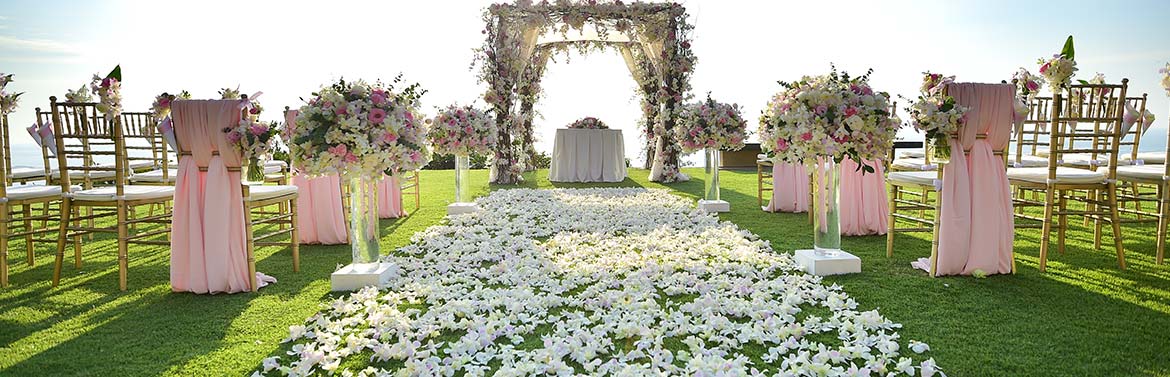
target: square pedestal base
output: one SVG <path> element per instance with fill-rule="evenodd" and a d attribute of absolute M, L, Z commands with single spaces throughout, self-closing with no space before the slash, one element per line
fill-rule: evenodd
<path fill-rule="evenodd" d="M 398 266 L 391 263 L 378 263 L 374 269 L 363 266 L 359 268 L 352 264 L 347 265 L 331 274 L 331 287 L 332 291 L 355 291 L 368 286 L 374 286 L 380 288 L 386 285 L 391 279 L 396 278 L 399 272 Z"/>
<path fill-rule="evenodd" d="M 479 208 L 477 204 L 473 202 L 458 202 L 447 205 L 447 214 L 452 215 L 470 213 L 479 211 Z"/>
<path fill-rule="evenodd" d="M 816 255 L 814 250 L 797 250 L 795 253 L 795 260 L 809 274 L 821 276 L 854 273 L 861 273 L 861 261 L 858 257 L 846 252 L 842 251 L 833 256 L 820 256 Z"/>
<path fill-rule="evenodd" d="M 730 211 L 730 205 L 727 201 L 719 200 L 706 200 L 700 199 L 698 203 L 699 208 L 706 212 L 718 212 L 718 213 Z"/>

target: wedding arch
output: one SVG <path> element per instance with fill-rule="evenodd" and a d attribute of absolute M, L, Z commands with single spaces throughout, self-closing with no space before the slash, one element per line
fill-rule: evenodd
<path fill-rule="evenodd" d="M 478 79 L 489 87 L 483 98 L 491 105 L 499 127 L 499 138 L 492 169 L 492 183 L 510 184 L 519 182 L 521 173 L 532 168 L 535 153 L 532 129 L 535 103 L 542 95 L 540 84 L 547 63 L 552 55 L 576 49 L 582 53 L 615 49 L 622 55 L 637 85 L 644 115 L 640 122 L 646 135 L 647 151 L 647 167 L 651 169 L 650 180 L 660 182 L 671 182 L 685 178 L 678 171 L 680 148 L 672 133 L 682 101 L 690 88 L 689 79 L 696 60 L 691 50 L 691 32 L 694 26 L 687 24 L 685 7 L 674 3 L 625 3 L 621 1 L 576 3 L 566 0 L 534 4 L 527 0 L 521 0 L 514 4 L 493 4 L 484 12 L 486 42 L 477 50 L 476 63 L 480 68 Z"/>

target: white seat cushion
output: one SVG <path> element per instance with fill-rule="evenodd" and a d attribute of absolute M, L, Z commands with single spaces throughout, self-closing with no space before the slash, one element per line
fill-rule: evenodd
<path fill-rule="evenodd" d="M 115 177 L 115 171 L 90 171 L 86 172 L 74 170 L 69 172 L 70 179 L 77 180 L 84 179 L 87 174 L 90 180 L 94 180 L 111 179 Z"/>
<path fill-rule="evenodd" d="M 253 186 L 249 186 L 250 197 L 247 199 L 254 200 L 260 200 L 267 199 L 290 194 L 297 193 L 297 187 L 292 185 L 255 185 Z"/>
<path fill-rule="evenodd" d="M 124 187 L 124 196 L 126 200 L 135 200 L 152 199 L 171 198 L 174 194 L 174 187 L 170 186 L 140 186 L 128 185 Z M 73 196 L 75 200 L 88 201 L 111 201 L 116 200 L 116 187 L 103 187 L 86 190 L 74 191 Z"/>
<path fill-rule="evenodd" d="M 265 167 L 270 166 L 287 167 L 288 165 L 285 161 L 281 160 L 267 160 L 269 161 L 265 161 Z"/>
<path fill-rule="evenodd" d="M 917 185 L 934 186 L 934 180 L 937 179 L 937 172 L 931 171 L 906 171 L 904 172 L 892 172 L 888 174 L 888 180 L 892 183 L 907 185 Z"/>
<path fill-rule="evenodd" d="M 1139 152 L 1137 155 L 1137 159 L 1142 160 L 1146 164 L 1164 164 L 1166 159 L 1166 152 Z M 1128 154 L 1121 157 L 1120 159 L 1128 164 L 1132 160 Z"/>
<path fill-rule="evenodd" d="M 266 165 L 264 168 L 264 173 L 267 174 L 278 174 L 282 172 L 283 168 L 280 166 L 270 165 Z"/>
<path fill-rule="evenodd" d="M 11 179 L 43 178 L 45 176 L 45 172 L 43 168 L 27 167 L 13 167 L 9 175 Z"/>
<path fill-rule="evenodd" d="M 134 161 L 129 163 L 130 168 L 135 170 L 139 170 L 153 167 L 156 164 L 152 161 L 146 161 Z"/>
<path fill-rule="evenodd" d="M 16 186 L 10 186 L 6 188 L 7 195 L 7 199 L 12 200 L 23 200 L 52 197 L 60 198 L 61 186 L 57 185 L 18 185 Z M 79 189 L 78 185 L 73 187 Z"/>
<path fill-rule="evenodd" d="M 157 169 L 148 172 L 135 174 L 129 179 L 133 182 L 140 182 L 159 183 L 164 182 L 163 171 L 162 169 Z M 167 176 L 166 182 L 175 182 L 177 174 L 177 169 L 167 169 Z"/>
<path fill-rule="evenodd" d="M 1141 166 L 1119 166 L 1117 169 L 1117 177 L 1123 180 L 1128 178 L 1132 179 L 1151 180 L 1170 180 L 1170 177 L 1165 176 L 1165 165 L 1143 165 Z"/>
<path fill-rule="evenodd" d="M 1057 167 L 1056 172 L 1056 183 L 1070 184 L 1086 184 L 1103 183 L 1106 178 L 1106 174 L 1102 171 L 1093 171 L 1069 167 Z M 1007 169 L 1007 177 L 1011 180 L 1016 180 L 1028 182 L 1044 184 L 1048 182 L 1049 167 L 1028 167 L 1026 168 L 1011 168 Z"/>
<path fill-rule="evenodd" d="M 904 151 L 899 153 L 899 157 L 908 158 L 924 158 L 926 154 L 922 151 Z"/>
<path fill-rule="evenodd" d="M 1048 157 L 1050 153 L 1048 149 L 1037 149 L 1035 153 L 1036 156 L 1044 157 Z"/>
<path fill-rule="evenodd" d="M 925 159 L 921 158 L 900 158 L 894 160 L 892 166 L 900 170 L 907 170 L 930 171 L 935 170 L 938 166 L 934 164 L 927 165 Z"/>
<path fill-rule="evenodd" d="M 1067 166 L 1074 166 L 1087 167 L 1093 165 L 1089 162 L 1093 160 L 1091 154 L 1083 153 L 1078 153 L 1074 154 L 1068 154 L 1062 155 L 1060 162 Z M 1098 154 L 1096 161 L 1097 166 L 1105 166 L 1109 164 L 1108 156 Z"/>
<path fill-rule="evenodd" d="M 1008 164 L 1017 167 L 1048 167 L 1048 158 L 1044 157 L 1034 156 L 1030 155 L 1026 155 L 1020 156 L 1018 165 L 1016 165 L 1016 160 L 1017 160 L 1015 155 L 1008 155 Z"/>

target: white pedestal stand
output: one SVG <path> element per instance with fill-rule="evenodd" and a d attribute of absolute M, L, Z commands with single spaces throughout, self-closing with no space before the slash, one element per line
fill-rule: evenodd
<path fill-rule="evenodd" d="M 795 260 L 809 274 L 821 276 L 856 273 L 861 273 L 861 260 L 856 256 L 843 251 L 837 253 L 833 256 L 820 256 L 816 255 L 814 250 L 807 249 L 795 251 Z"/>
<path fill-rule="evenodd" d="M 368 286 L 383 287 L 392 279 L 397 278 L 399 273 L 399 267 L 392 263 L 378 263 L 374 264 L 363 264 L 359 265 L 351 264 L 347 265 L 331 274 L 331 287 L 332 291 L 355 291 Z"/>
<path fill-rule="evenodd" d="M 477 204 L 473 202 L 466 202 L 464 203 L 452 203 L 447 206 L 447 215 L 453 215 L 476 212 L 480 210 Z"/>
<path fill-rule="evenodd" d="M 730 205 L 727 201 L 719 200 L 709 200 L 701 199 L 697 202 L 700 209 L 706 212 L 716 212 L 721 213 L 730 211 Z"/>

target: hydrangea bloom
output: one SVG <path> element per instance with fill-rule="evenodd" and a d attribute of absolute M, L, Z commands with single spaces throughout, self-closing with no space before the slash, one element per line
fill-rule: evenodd
<path fill-rule="evenodd" d="M 398 275 L 384 291 L 368 288 L 332 301 L 303 325 L 290 326 L 288 355 L 266 359 L 257 374 L 355 373 L 359 375 L 568 375 L 757 375 L 762 374 L 841 375 L 937 373 L 938 367 L 918 352 L 928 352 L 925 343 L 904 343 L 896 330 L 901 327 L 873 310 L 864 310 L 837 285 L 824 286 L 820 277 L 803 274 L 789 254 L 774 252 L 766 240 L 692 207 L 692 202 L 663 190 L 627 189 L 499 190 L 477 201 L 482 212 L 454 216 L 413 236 L 412 244 L 383 259 L 398 266 Z M 356 357 L 372 365 L 360 371 L 337 371 Z M 399 367 L 384 369 L 391 360 Z"/>

